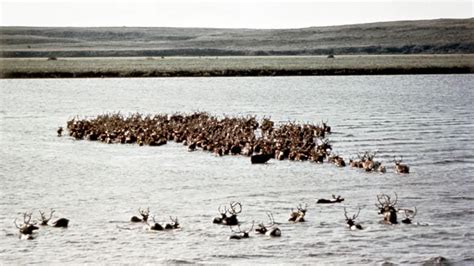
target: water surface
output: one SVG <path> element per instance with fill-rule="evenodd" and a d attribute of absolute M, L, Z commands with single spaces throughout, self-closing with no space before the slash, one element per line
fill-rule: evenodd
<path fill-rule="evenodd" d="M 341 264 L 420 263 L 437 256 L 447 257 L 451 263 L 473 264 L 473 186 L 474 154 L 473 93 L 474 75 L 408 75 L 401 76 L 279 77 L 237 78 L 63 79 L 23 80 L 0 80 L 0 144 L 1 216 L 0 261 L 4 263 L 85 263 L 89 262 L 208 263 L 325 263 Z M 214 115 L 257 115 L 258 120 L 266 116 L 279 123 L 290 121 L 316 123 L 326 119 L 335 132 L 330 136 L 335 152 L 347 158 L 364 151 L 377 151 L 377 158 L 388 166 L 388 174 L 367 173 L 354 169 L 300 162 L 272 161 L 265 165 L 251 165 L 248 158 L 236 156 L 218 157 L 202 152 L 189 153 L 184 145 L 171 143 L 160 147 L 139 147 L 135 145 L 110 145 L 56 136 L 56 128 L 75 116 L 86 117 L 117 111 L 124 113 L 162 113 L 206 111 Z M 211 224 L 212 218 L 218 214 L 217 207 L 233 200 L 242 201 L 241 228 L 246 228 L 254 221 L 266 221 L 265 211 L 272 211 L 282 231 L 283 237 L 276 239 L 255 235 L 243 241 L 229 241 L 230 228 Z M 57 216 L 71 219 L 69 229 L 41 228 L 37 240 L 19 241 L 12 221 L 26 211 L 35 211 L 54 207 Z M 399 194 L 399 207 L 417 207 L 416 225 L 382 225 L 375 206 L 377 193 Z M 168 215 L 179 216 L 183 229 L 171 232 L 148 233 L 141 226 L 128 223 L 130 217 L 137 214 L 137 208 L 149 206 L 157 221 L 168 222 Z M 302 202 L 308 203 L 307 224 L 289 224 L 285 222 L 290 210 Z M 362 207 L 358 220 L 366 228 L 362 231 L 352 232 L 345 227 L 343 206 L 353 212 Z M 409 175 L 394 174 L 392 159 L 399 155 L 412 168 Z M 343 204 L 324 206 L 314 204 L 317 198 L 326 198 L 338 193 L 346 198 Z"/>

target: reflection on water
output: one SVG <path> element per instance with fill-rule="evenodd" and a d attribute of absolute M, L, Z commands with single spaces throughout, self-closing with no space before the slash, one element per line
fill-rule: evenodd
<path fill-rule="evenodd" d="M 0 133 L 1 226 L 0 261 L 7 263 L 103 262 L 196 263 L 204 262 L 225 263 L 334 263 L 419 263 L 437 256 L 447 257 L 449 261 L 467 264 L 472 263 L 473 224 L 472 197 L 473 149 L 473 75 L 428 75 L 424 76 L 394 76 L 237 78 L 100 79 L 1 80 Z M 84 117 L 115 111 L 126 113 L 163 113 L 205 111 L 215 115 L 253 115 L 270 117 L 275 121 L 318 122 L 328 120 L 334 132 L 330 138 L 337 153 L 348 158 L 366 150 L 377 151 L 377 157 L 390 167 L 387 174 L 369 174 L 353 169 L 299 162 L 273 161 L 266 165 L 251 165 L 248 158 L 234 156 L 216 157 L 204 152 L 188 153 L 186 147 L 173 143 L 158 147 L 139 147 L 135 145 L 111 145 L 56 137 L 55 129 L 76 115 Z M 212 218 L 218 214 L 217 207 L 233 200 L 241 201 L 244 209 L 239 217 L 246 228 L 254 221 L 267 221 L 265 211 L 271 210 L 282 231 L 282 237 L 277 239 L 254 235 L 248 240 L 229 241 L 230 228 L 212 224 Z M 57 217 L 70 218 L 70 229 L 41 228 L 37 240 L 19 241 L 13 222 L 23 212 L 43 209 L 56 208 Z M 417 207 L 416 225 L 382 226 L 375 206 L 376 194 L 398 192 L 400 207 Z M 183 228 L 176 231 L 152 233 L 143 230 L 143 226 L 127 223 L 140 207 L 148 207 L 160 223 L 168 222 L 168 215 L 178 216 Z M 366 228 L 362 231 L 348 231 L 345 225 L 343 206 L 351 210 L 363 208 L 357 220 Z M 289 211 L 301 202 L 308 203 L 307 223 L 286 224 Z M 410 167 L 410 175 L 394 174 L 392 159 L 400 154 Z M 327 198 L 332 194 L 341 194 L 347 200 L 337 205 L 315 205 L 316 198 Z"/>

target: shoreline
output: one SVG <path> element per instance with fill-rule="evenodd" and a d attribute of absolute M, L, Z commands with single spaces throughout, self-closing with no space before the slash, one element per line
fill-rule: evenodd
<path fill-rule="evenodd" d="M 337 76 L 360 75 L 413 75 L 436 74 L 470 74 L 474 73 L 474 69 L 470 67 L 430 67 L 426 68 L 402 68 L 344 69 L 262 69 L 240 70 L 231 69 L 210 71 L 175 71 L 171 72 L 165 71 L 145 71 L 117 72 L 113 71 L 93 72 L 20 72 L 4 73 L 0 74 L 0 79 L 31 79 L 54 78 L 129 78 L 168 77 L 253 77 L 276 76 Z"/>
<path fill-rule="evenodd" d="M 167 77 L 247 77 L 270 76 L 324 76 L 347 75 L 402 75 L 425 74 L 474 74 L 474 54 L 445 54 L 443 55 L 336 55 L 334 59 L 323 56 L 278 56 L 246 57 L 242 56 L 232 57 L 113 57 L 87 58 L 54 58 L 53 60 L 45 58 L 0 58 L 0 79 L 50 78 L 112 78 Z"/>

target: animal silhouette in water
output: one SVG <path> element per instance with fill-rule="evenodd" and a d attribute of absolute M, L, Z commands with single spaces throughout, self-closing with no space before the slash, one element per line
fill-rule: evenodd
<path fill-rule="evenodd" d="M 355 222 L 355 219 L 359 216 L 360 212 L 361 209 L 359 207 L 358 213 L 352 216 L 353 217 L 349 217 L 348 218 L 346 209 L 344 206 L 344 213 L 346 220 L 347 226 L 352 230 L 362 230 L 363 228 L 360 224 Z"/>

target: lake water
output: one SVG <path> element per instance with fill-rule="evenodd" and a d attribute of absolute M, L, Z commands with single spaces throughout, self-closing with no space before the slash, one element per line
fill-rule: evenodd
<path fill-rule="evenodd" d="M 441 255 L 451 263 L 474 264 L 474 197 L 473 193 L 474 147 L 474 75 L 407 75 L 391 76 L 201 78 L 0 80 L 1 103 L 0 110 L 0 193 L 0 263 L 170 263 L 300 263 L 343 264 L 422 263 Z M 290 121 L 316 123 L 326 119 L 334 132 L 330 137 L 335 152 L 347 158 L 365 151 L 377 151 L 377 158 L 389 167 L 386 174 L 366 173 L 357 169 L 339 168 L 329 164 L 316 165 L 308 162 L 272 161 L 265 165 L 251 165 L 248 157 L 234 156 L 217 157 L 205 152 L 189 153 L 184 145 L 172 143 L 159 147 L 140 147 L 136 145 L 110 145 L 56 136 L 56 128 L 77 115 L 82 118 L 117 111 L 124 113 L 164 113 L 206 111 L 214 115 L 256 115 L 260 121 L 265 115 L 278 123 Z M 249 227 L 252 221 L 268 221 L 264 211 L 272 212 L 282 231 L 281 239 L 252 234 L 247 240 L 228 240 L 230 228 L 212 224 L 213 217 L 218 215 L 217 206 L 239 200 L 244 207 L 239 217 L 243 229 Z M 12 220 L 31 210 L 38 219 L 38 209 L 56 209 L 55 218 L 64 217 L 71 219 L 69 229 L 41 228 L 36 239 L 31 241 L 20 240 Z M 414 225 L 383 225 L 375 207 L 377 193 L 398 194 L 400 207 L 418 208 Z M 128 221 L 138 208 L 148 206 L 159 222 L 168 222 L 168 215 L 179 216 L 182 230 L 152 233 Z M 300 203 L 308 203 L 307 223 L 295 224 L 286 223 L 290 210 Z M 345 224 L 344 207 L 353 212 L 362 207 L 358 220 L 365 228 L 361 231 L 349 231 Z M 412 172 L 407 175 L 395 174 L 392 161 L 394 156 L 401 156 Z M 314 203 L 319 198 L 327 198 L 338 193 L 346 199 L 342 204 L 324 206 Z"/>

